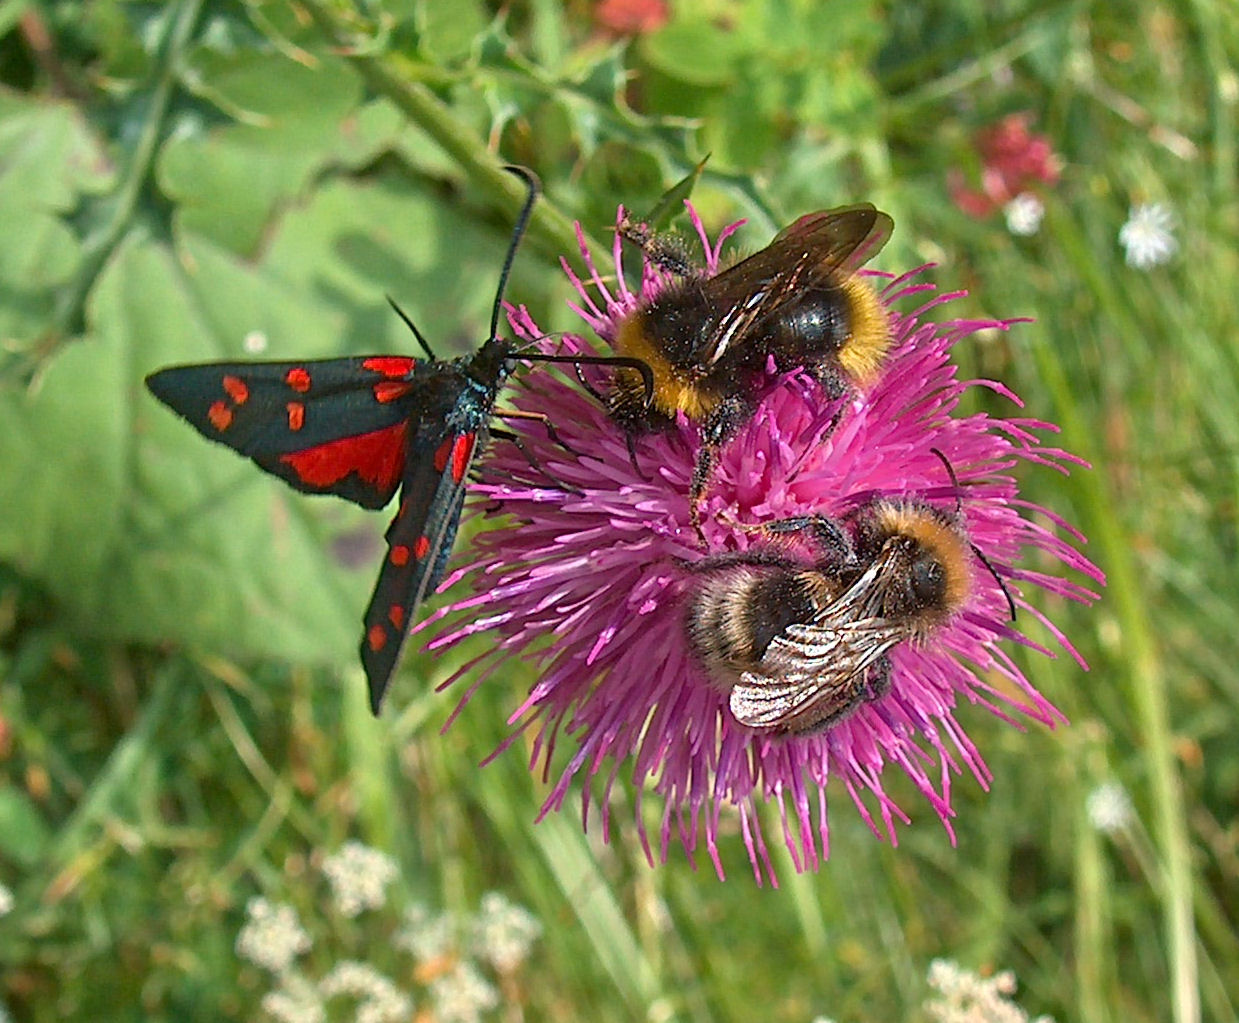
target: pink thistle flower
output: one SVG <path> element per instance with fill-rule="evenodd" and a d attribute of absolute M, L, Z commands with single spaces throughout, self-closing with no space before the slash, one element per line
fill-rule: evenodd
<path fill-rule="evenodd" d="M 963 213 L 980 220 L 1005 207 L 1024 194 L 1035 194 L 1038 186 L 1053 186 L 1061 176 L 1062 162 L 1046 136 L 1033 133 L 1030 129 L 1033 117 L 1028 111 L 1009 115 L 996 124 L 979 132 L 973 142 L 982 163 L 980 190 L 968 187 L 961 172 L 952 170 L 949 180 L 952 199 Z"/>
<path fill-rule="evenodd" d="M 758 882 L 777 882 L 760 823 L 758 802 L 776 799 L 782 807 L 784 837 L 797 870 L 813 869 L 830 853 L 825 786 L 837 777 L 874 833 L 896 843 L 896 821 L 909 819 L 883 788 L 883 769 L 894 763 L 912 779 L 950 833 L 952 776 L 967 769 L 984 789 L 992 776 L 954 714 L 961 700 L 980 705 L 1015 725 L 1027 717 L 1052 727 L 1066 719 L 1024 676 L 1002 643 L 1022 644 L 1052 656 L 1010 621 L 1006 592 L 987 571 L 977 570 L 968 603 L 924 645 L 902 644 L 893 651 L 892 689 L 821 734 L 779 736 L 740 725 L 730 713 L 726 693 L 708 679 L 685 637 L 685 602 L 701 578 L 690 566 L 709 554 L 746 549 L 760 540 L 737 526 L 802 515 L 840 516 L 874 498 L 913 498 L 955 513 L 1023 613 L 1019 622 L 1040 621 L 1060 648 L 1084 666 L 1071 644 L 1027 599 L 1032 588 L 1085 603 L 1097 596 L 1083 586 L 1019 562 L 1029 551 L 1101 583 L 1102 575 L 1072 544 L 1084 539 L 1053 514 L 1019 499 L 1013 468 L 1026 461 L 1063 471 L 1082 460 L 1044 442 L 1055 427 L 1037 420 L 957 414 L 961 397 L 973 387 L 987 387 L 1020 406 L 1019 399 L 997 382 L 960 380 L 948 357 L 954 343 L 981 330 L 1008 328 L 1004 321 L 922 322 L 922 315 L 958 296 L 935 294 L 913 274 L 888 280 L 882 293 L 896 339 L 888 368 L 865 394 L 825 401 L 817 382 L 788 373 L 726 448 L 708 486 L 702 519 L 709 550 L 703 552 L 691 527 L 687 494 L 700 441 L 697 427 L 681 420 L 673 430 L 636 439 L 638 473 L 621 430 L 593 396 L 551 374 L 525 374 L 514 393 L 517 407 L 549 415 L 564 446 L 552 442 L 539 424 L 516 420 L 523 441 L 548 475 L 566 485 L 555 490 L 510 443 L 492 445 L 473 510 L 500 506 L 513 520 L 477 535 L 473 561 L 448 581 L 468 577 L 477 593 L 455 601 L 424 624 L 446 620 L 428 646 L 440 650 L 482 631 L 495 637 L 495 646 L 444 684 L 481 669 L 458 705 L 512 657 L 538 664 L 540 679 L 509 718 L 517 734 L 533 729 L 531 768 L 549 767 L 561 732 L 576 743 L 538 818 L 561 808 L 577 775 L 583 778 L 582 811 L 587 823 L 591 797 L 600 802 L 604 838 L 609 836 L 609 793 L 630 761 L 638 831 L 650 860 L 664 860 L 675 836 L 692 859 L 700 839 L 721 878 L 718 842 L 724 814 L 737 819 Z M 669 283 L 664 272 L 645 264 L 639 292 L 624 284 L 621 244 L 616 236 L 614 293 L 584 253 L 590 274 L 584 282 L 565 269 L 581 297 L 575 309 L 604 342 L 613 339 L 617 322 Z M 643 824 L 642 801 L 647 787 L 663 797 L 656 854 Z M 713 247 L 690 205 L 710 275 L 718 272 L 721 244 L 739 224 L 726 228 Z M 517 335 L 553 346 L 523 308 L 509 312 Z M 571 352 L 596 353 L 585 338 L 570 336 L 560 342 Z M 590 380 L 605 389 L 606 371 L 590 369 Z M 959 483 L 955 487 L 935 450 L 948 460 Z"/>

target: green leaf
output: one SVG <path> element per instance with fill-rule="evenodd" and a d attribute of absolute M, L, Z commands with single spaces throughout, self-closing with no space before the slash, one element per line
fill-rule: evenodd
<path fill-rule="evenodd" d="M 0 787 L 0 855 L 26 868 L 36 865 L 43 859 L 50 837 L 48 828 L 40 812 L 35 805 L 24 793 L 12 786 Z"/>
<path fill-rule="evenodd" d="M 298 195 L 321 167 L 338 160 L 346 163 L 351 154 L 370 154 L 393 138 L 399 127 L 386 104 L 367 113 L 358 110 L 362 87 L 354 71 L 341 61 L 328 59 L 311 68 L 290 60 L 277 61 L 250 49 L 225 54 L 213 49 L 198 48 L 188 75 L 200 93 L 240 121 L 205 132 L 189 130 L 170 139 L 159 156 L 158 175 L 161 188 L 178 205 L 177 226 L 208 237 L 238 253 L 252 253 L 264 236 L 278 207 Z"/>
<path fill-rule="evenodd" d="M 61 215 L 74 210 L 83 194 L 104 191 L 112 182 L 114 169 L 78 111 L 64 103 L 35 101 L 0 90 L 0 223 L 4 224 L 4 243 L 0 248 L 0 317 L 0 336 L 11 349 L 24 348 L 44 331 L 56 298 L 56 290 L 72 278 L 82 258 L 81 242 Z"/>
<path fill-rule="evenodd" d="M 671 24 L 642 40 L 641 54 L 651 65 L 670 78 L 696 86 L 719 87 L 730 84 L 749 49 L 749 41 L 736 32 L 704 20 L 681 20 Z"/>

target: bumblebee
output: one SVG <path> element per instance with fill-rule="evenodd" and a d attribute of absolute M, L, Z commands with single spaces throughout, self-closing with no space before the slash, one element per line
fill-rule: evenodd
<path fill-rule="evenodd" d="M 874 381 L 892 345 L 888 316 L 877 293 L 854 272 L 882 248 L 894 227 L 890 216 L 865 203 L 807 214 L 778 234 L 768 247 L 711 277 L 688 264 L 681 247 L 671 245 L 641 225 L 623 224 L 620 233 L 643 249 L 647 259 L 679 278 L 654 299 L 644 303 L 618 322 L 612 344 L 618 355 L 643 361 L 653 373 L 654 388 L 649 396 L 637 372 L 624 368 L 617 373 L 609 399 L 610 412 L 630 437 L 670 427 L 679 413 L 702 425 L 703 446 L 695 466 L 690 497 L 694 525 L 698 522 L 698 507 L 720 448 L 749 420 L 768 391 L 770 358 L 781 372 L 804 367 L 836 395 Z"/>
<path fill-rule="evenodd" d="M 958 518 L 922 502 L 881 500 L 864 506 L 839 524 L 823 519 L 783 520 L 764 528 L 769 534 L 804 528 L 834 538 L 813 566 L 800 565 L 779 551 L 763 550 L 706 558 L 696 567 L 702 579 L 689 601 L 685 622 L 689 643 L 714 684 L 728 691 L 730 710 L 739 724 L 780 734 L 807 734 L 823 731 L 890 691 L 891 678 L 890 652 L 902 642 L 923 643 L 964 607 L 973 589 L 972 554 L 993 570 L 965 536 Z"/>

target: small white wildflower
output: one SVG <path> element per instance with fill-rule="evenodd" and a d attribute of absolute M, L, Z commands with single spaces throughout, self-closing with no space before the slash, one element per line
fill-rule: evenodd
<path fill-rule="evenodd" d="M 341 961 L 319 982 L 319 991 L 325 999 L 344 995 L 357 998 L 359 1002 L 355 1018 L 357 1023 L 399 1023 L 412 1015 L 413 1003 L 410 997 L 368 964 L 355 961 Z"/>
<path fill-rule="evenodd" d="M 310 949 L 312 940 L 300 923 L 295 910 L 287 904 L 274 904 L 261 897 L 250 898 L 246 908 L 247 920 L 236 938 L 235 949 L 238 956 L 274 973 L 279 974 L 286 972 L 296 957 Z"/>
<path fill-rule="evenodd" d="M 8 914 L 13 909 L 14 903 L 14 897 L 10 889 L 0 883 L 0 917 Z"/>
<path fill-rule="evenodd" d="M 1024 192 L 1006 204 L 1003 211 L 1008 231 L 1014 235 L 1024 237 L 1035 235 L 1039 231 L 1045 212 L 1044 205 L 1039 197 L 1029 192 Z"/>
<path fill-rule="evenodd" d="M 1153 203 L 1134 207 L 1119 234 L 1119 243 L 1125 250 L 1125 257 L 1127 264 L 1142 271 L 1165 263 L 1177 252 L 1178 242 L 1173 233 L 1175 219 L 1171 210 L 1163 204 Z"/>
<path fill-rule="evenodd" d="M 472 926 L 472 946 L 476 954 L 503 974 L 513 972 L 527 959 L 532 945 L 542 933 L 542 925 L 529 911 L 513 903 L 497 891 L 483 895 L 480 911 Z"/>
<path fill-rule="evenodd" d="M 248 332 L 243 341 L 243 347 L 246 352 L 252 354 L 258 354 L 266 351 L 268 344 L 268 339 L 265 333 L 258 330 Z"/>
<path fill-rule="evenodd" d="M 394 941 L 397 946 L 406 950 L 420 963 L 431 962 L 455 950 L 457 925 L 453 916 L 447 913 L 433 914 L 423 905 L 413 903 L 405 911 L 404 925 L 395 935 Z"/>
<path fill-rule="evenodd" d="M 1086 814 L 1092 827 L 1103 834 L 1113 834 L 1123 830 L 1131 824 L 1134 814 L 1130 796 L 1120 783 L 1111 781 L 1102 784 L 1089 793 L 1086 800 Z"/>
<path fill-rule="evenodd" d="M 382 852 L 355 841 L 349 841 L 334 854 L 324 858 L 321 870 L 329 882 L 338 911 L 346 917 L 353 918 L 366 909 L 380 909 L 386 902 L 386 888 L 398 875 L 397 864 L 391 857 Z"/>
<path fill-rule="evenodd" d="M 499 1003 L 499 996 L 495 988 L 484 979 L 473 964 L 463 960 L 450 972 L 434 980 L 430 987 L 437 1023 L 477 1023 L 482 1014 L 495 1008 Z"/>
<path fill-rule="evenodd" d="M 327 1017 L 324 1006 L 313 984 L 300 975 L 286 974 L 281 979 L 280 987 L 266 994 L 261 1001 L 262 1010 L 281 1023 L 325 1023 Z"/>
<path fill-rule="evenodd" d="M 1016 990 L 1016 977 L 1011 971 L 1003 971 L 987 979 L 962 968 L 949 960 L 934 960 L 930 966 L 927 977 L 928 985 L 942 997 L 926 1001 L 923 1006 L 928 1016 L 939 1023 L 1028 1023 L 1028 1015 L 1018 1006 L 1007 999 Z M 1040 1017 L 1037 1023 L 1054 1023 L 1047 1017 Z"/>
<path fill-rule="evenodd" d="M 832 1018 L 822 1015 L 820 1015 L 814 1018 L 813 1023 L 836 1023 Z"/>

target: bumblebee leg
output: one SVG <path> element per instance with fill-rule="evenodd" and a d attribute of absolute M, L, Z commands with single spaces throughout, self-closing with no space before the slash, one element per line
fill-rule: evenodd
<path fill-rule="evenodd" d="M 850 535 L 838 520 L 822 515 L 813 515 L 780 519 L 754 526 L 740 526 L 746 531 L 760 531 L 769 535 L 775 535 L 799 532 L 808 532 L 816 544 L 830 555 L 834 562 L 841 566 L 850 565 L 856 561 L 856 555 Z"/>
<path fill-rule="evenodd" d="M 874 702 L 882 698 L 890 691 L 892 683 L 892 665 L 889 656 L 882 656 L 873 666 L 870 670 L 864 692 L 864 698 L 866 702 Z"/>
<path fill-rule="evenodd" d="M 648 223 L 632 221 L 625 216 L 618 228 L 618 232 L 623 240 L 640 248 L 647 261 L 668 273 L 680 277 L 699 275 L 702 268 L 689 256 L 689 248 L 683 239 L 674 234 L 656 234 Z"/>

